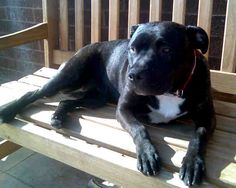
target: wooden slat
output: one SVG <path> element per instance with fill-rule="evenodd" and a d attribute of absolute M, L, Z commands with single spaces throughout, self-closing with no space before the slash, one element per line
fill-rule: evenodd
<path fill-rule="evenodd" d="M 101 0 L 91 0 L 91 43 L 97 42 L 101 40 Z"/>
<path fill-rule="evenodd" d="M 150 0 L 150 5 L 149 20 L 150 22 L 155 21 L 159 21 L 161 20 L 162 6 L 162 0 Z"/>
<path fill-rule="evenodd" d="M 113 40 L 118 39 L 119 35 L 119 17 L 120 13 L 119 15 L 120 7 L 120 1 L 118 0 L 110 0 L 109 3 L 109 34 L 108 38 L 109 40 Z"/>
<path fill-rule="evenodd" d="M 26 83 L 30 85 L 41 87 L 47 83 L 48 81 L 48 79 L 46 78 L 36 76 L 32 75 L 28 75 L 28 76 L 22 78 L 17 81 L 19 82 Z"/>
<path fill-rule="evenodd" d="M 58 37 L 58 0 L 42 0 L 43 16 L 43 21 L 48 23 L 48 36 L 47 40 L 44 40 L 44 53 L 45 65 L 46 67 L 50 67 L 53 65 L 51 65 L 53 61 L 53 49 L 55 49 L 57 43 Z"/>
<path fill-rule="evenodd" d="M 82 139 L 94 144 L 96 143 L 103 147 L 111 149 L 120 153 L 127 154 L 133 156 L 135 151 L 131 137 L 124 131 L 120 128 L 117 129 L 116 126 L 121 126 L 114 120 L 115 116 L 115 110 L 110 110 L 110 106 L 105 114 L 98 112 L 104 109 L 97 110 L 89 117 L 85 117 L 90 114 L 85 111 L 80 112 L 82 115 L 78 121 L 76 114 L 72 115 L 74 120 L 71 122 L 75 127 L 76 132 L 72 132 L 68 130 L 61 130 L 61 133 L 76 137 L 78 136 Z M 235 145 L 231 139 L 236 139 L 235 135 L 231 133 L 225 133 L 216 130 L 214 137 L 210 140 L 207 152 L 207 158 L 206 162 L 208 171 L 207 170 L 207 175 L 210 180 L 215 182 L 218 184 L 226 186 L 225 183 L 227 182 L 232 185 L 234 184 L 234 174 L 230 172 L 236 168 L 234 163 Z M 149 131 L 154 142 L 157 146 L 164 164 L 169 168 L 174 166 L 178 167 L 181 165 L 181 161 L 186 152 L 186 148 L 188 145 L 188 141 L 192 135 L 187 131 L 183 131 L 176 126 L 177 130 L 165 125 L 161 128 L 155 127 L 149 127 Z M 48 124 L 53 110 L 48 109 L 35 106 L 36 108 L 31 107 L 22 112 L 28 117 L 24 117 L 24 119 L 32 121 L 38 124 Z M 113 122 L 107 122 L 107 113 L 113 113 Z M 71 129 L 69 122 L 67 122 L 67 128 Z M 182 126 L 189 129 L 189 126 Z M 226 143 L 228 147 L 223 147 Z M 220 177 L 219 174 L 225 174 Z M 209 184 L 205 187 L 211 187 Z M 96 133 L 100 131 L 100 135 Z M 214 155 L 214 159 L 210 157 Z M 232 164 L 228 163 L 232 160 Z M 221 180 L 219 182 L 218 175 Z M 211 163 L 213 159 L 215 162 Z M 120 139 L 122 136 L 122 142 Z"/>
<path fill-rule="evenodd" d="M 228 117 L 235 118 L 236 118 L 236 112 L 235 114 L 236 109 L 236 105 L 235 103 L 231 103 L 222 101 L 215 100 L 214 103 L 215 109 L 217 114 Z"/>
<path fill-rule="evenodd" d="M 97 176 L 98 177 L 108 180 L 124 187 L 135 187 L 139 188 L 154 187 L 157 185 L 161 188 L 172 187 L 182 187 L 183 183 L 178 177 L 177 172 L 173 178 L 173 174 L 163 170 L 157 177 L 146 177 L 137 171 L 136 166 L 136 159 L 127 156 L 123 156 L 119 153 L 104 148 L 100 148 L 95 145 L 92 145 L 78 139 L 70 139 L 52 131 L 41 128 L 32 124 L 18 121 L 14 121 L 14 126 L 4 124 L 0 126 L 0 136 L 4 138 L 7 137 L 11 141 L 18 143 L 23 146 L 57 160 L 86 172 Z M 207 185 L 202 187 L 209 187 Z"/>
<path fill-rule="evenodd" d="M 221 64 L 221 69 L 222 71 L 231 72 L 235 72 L 236 68 L 235 69 L 236 61 L 236 37 L 235 33 L 236 29 L 236 1 L 234 0 L 228 0 L 227 3 L 226 19 L 225 24 L 224 38 L 223 47 L 222 57 Z"/>
<path fill-rule="evenodd" d="M 75 0 L 75 49 L 78 50 L 83 47 L 84 43 L 84 0 Z"/>
<path fill-rule="evenodd" d="M 47 78 L 50 78 L 56 75 L 57 71 L 58 70 L 54 69 L 44 67 L 40 69 L 34 73 L 34 75 Z"/>
<path fill-rule="evenodd" d="M 131 156 L 135 156 L 135 147 L 130 136 L 126 132 L 116 128 L 121 126 L 113 119 L 111 127 L 107 125 L 103 125 L 107 120 L 104 116 L 99 123 L 96 118 L 91 120 L 85 119 L 83 115 L 78 121 L 74 120 L 79 117 L 74 115 L 69 119 L 75 119 L 70 122 L 67 121 L 66 125 L 66 129 L 60 130 L 60 132 L 68 136 L 70 135 L 87 141 L 92 144 L 97 144 L 101 147 L 105 147 L 123 154 Z M 230 161 L 234 162 L 236 159 L 234 159 L 235 151 L 236 147 L 232 140 L 236 140 L 236 136 L 230 133 L 224 133 L 220 131 L 216 131 L 209 143 L 209 147 L 207 151 L 207 173 L 208 178 L 213 180 L 220 184 L 224 184 L 229 178 L 233 179 L 234 175 L 229 173 L 229 169 L 226 170 L 222 167 Z M 187 140 L 191 139 L 191 134 L 186 135 L 186 131 L 179 132 L 175 130 L 160 128 L 156 128 L 150 127 L 150 131 L 152 139 L 159 151 L 164 165 L 170 168 L 177 167 L 176 170 L 181 166 L 181 161 L 186 153 L 186 149 L 188 145 L 188 141 L 185 141 L 187 135 Z M 50 122 L 50 118 L 53 111 L 39 107 L 28 109 L 28 115 L 26 110 L 23 118 L 29 121 L 34 122 L 37 124 L 47 124 Z M 222 170 L 229 175 L 226 177 L 220 177 L 221 182 L 218 179 L 218 175 Z M 95 117 L 99 117 L 101 110 L 97 110 Z M 212 160 L 213 155 L 217 164 L 217 166 L 211 162 Z M 235 164 L 232 164 L 231 169 L 236 169 Z M 223 148 L 221 147 L 227 143 L 227 147 Z M 86 111 L 79 113 L 81 114 L 87 114 Z M 79 126 L 75 126 L 76 121 Z M 219 158 L 215 158 L 216 153 Z M 183 148 L 179 147 L 183 144 Z M 234 179 L 230 182 L 233 183 Z M 28 120 L 27 117 L 31 117 Z M 74 132 L 72 126 L 74 126 Z M 181 139 L 185 139 L 182 142 Z"/>
<path fill-rule="evenodd" d="M 130 29 L 132 25 L 135 25 L 139 23 L 140 11 L 140 0 L 129 0 L 128 15 L 128 37 L 130 37 Z"/>
<path fill-rule="evenodd" d="M 53 63 L 57 65 L 60 65 L 64 62 L 68 61 L 76 52 L 70 51 L 54 50 L 53 51 Z"/>
<path fill-rule="evenodd" d="M 6 140 L 4 140 L 0 142 L 0 159 L 1 159 L 14 152 L 21 148 L 21 146 Z"/>
<path fill-rule="evenodd" d="M 186 4 L 186 0 L 174 0 L 173 2 L 173 6 L 172 21 L 182 24 L 186 23 L 185 22 L 185 14 Z"/>
<path fill-rule="evenodd" d="M 61 50 L 68 50 L 69 39 L 67 38 L 69 37 L 68 34 L 69 27 L 68 22 L 68 1 L 66 0 L 60 0 L 59 3 L 59 46 Z"/>
<path fill-rule="evenodd" d="M 48 26 L 47 28 L 47 23 L 41 23 L 36 25 L 20 31 L 10 34 L 2 36 L 0 36 L 0 50 L 6 48 L 14 47 L 15 46 L 20 45 L 31 42 L 37 40 L 44 39 L 48 37 L 47 32 Z"/>
<path fill-rule="evenodd" d="M 198 16 L 197 25 L 204 29 L 207 33 L 209 37 L 209 41 L 210 43 L 211 26 L 212 15 L 213 7 L 213 0 L 206 0 L 208 1 L 203 0 L 199 0 L 198 11 Z M 208 57 L 208 52 L 204 55 L 207 57 Z"/>
<path fill-rule="evenodd" d="M 216 90 L 220 92 L 232 94 L 236 94 L 236 74 L 224 72 L 219 71 L 211 70 L 211 77 L 212 87 Z"/>

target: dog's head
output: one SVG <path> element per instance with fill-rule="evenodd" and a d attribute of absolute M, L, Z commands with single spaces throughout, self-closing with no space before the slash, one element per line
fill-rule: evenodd
<path fill-rule="evenodd" d="M 194 59 L 194 49 L 200 49 L 202 53 L 206 53 L 208 48 L 208 37 L 205 31 L 199 27 L 193 26 L 186 26 L 172 22 L 154 22 L 152 23 L 148 23 L 136 25 L 131 28 L 131 38 L 129 44 L 128 60 L 129 60 L 128 78 L 130 82 L 134 87 L 135 94 L 144 95 L 159 95 L 174 89 L 176 87 L 180 87 L 187 78 L 191 71 Z"/>

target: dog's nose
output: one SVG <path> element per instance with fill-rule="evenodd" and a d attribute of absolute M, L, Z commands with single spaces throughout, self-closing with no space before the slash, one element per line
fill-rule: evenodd
<path fill-rule="evenodd" d="M 128 77 L 130 81 L 136 81 L 144 79 L 143 78 L 142 74 L 140 73 L 134 73 L 132 72 L 128 74 Z"/>

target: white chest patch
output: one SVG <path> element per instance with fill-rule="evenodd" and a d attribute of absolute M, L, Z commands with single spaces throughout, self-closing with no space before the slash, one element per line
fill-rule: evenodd
<path fill-rule="evenodd" d="M 159 102 L 159 108 L 156 109 L 150 106 L 148 106 L 151 111 L 148 115 L 150 119 L 151 123 L 168 123 L 168 122 L 177 118 L 187 113 L 188 112 L 181 112 L 180 106 L 184 103 L 185 99 L 171 94 L 166 94 L 162 95 L 156 96 L 156 98 Z"/>

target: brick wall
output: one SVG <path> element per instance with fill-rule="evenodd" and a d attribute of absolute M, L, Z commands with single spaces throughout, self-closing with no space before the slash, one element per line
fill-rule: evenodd
<path fill-rule="evenodd" d="M 14 80 L 31 73 L 43 66 L 44 62 L 43 48 L 42 41 L 37 41 L 39 42 L 35 42 L 0 51 L 0 82 L 2 83 L 7 81 Z M 43 21 L 42 20 L 42 4 L 40 0 L 0 0 L 0 35 L 8 34 L 31 26 Z"/>
<path fill-rule="evenodd" d="M 25 75 L 30 74 L 44 65 L 43 54 L 43 48 L 42 41 L 24 45 L 9 49 L 0 51 L 0 82 L 4 82 L 9 80 L 13 80 Z M 42 21 L 42 5 L 41 0 L 0 0 L 0 35 L 13 32 L 36 24 Z M 209 60 L 212 69 L 219 69 L 221 57 L 220 57 L 222 45 L 224 23 L 225 23 L 226 0 L 214 0 L 211 37 L 210 36 L 211 43 L 210 47 Z M 120 31 L 119 38 L 127 38 L 128 0 L 121 0 L 120 11 Z M 195 26 L 197 22 L 198 0 L 187 0 L 186 15 L 186 25 L 191 24 Z M 84 12 L 85 16 L 85 33 L 85 44 L 90 43 L 90 34 L 91 30 L 90 26 L 91 22 L 91 0 L 84 0 L 84 4 L 85 8 Z M 69 49 L 73 51 L 75 47 L 74 40 L 74 0 L 69 0 Z M 102 0 L 102 40 L 107 40 L 108 30 L 108 4 L 109 0 Z M 172 14 L 172 8 L 173 0 L 164 0 L 162 7 L 163 11 L 162 20 L 171 20 Z M 147 22 L 149 14 L 149 0 L 141 0 L 140 23 Z"/>

